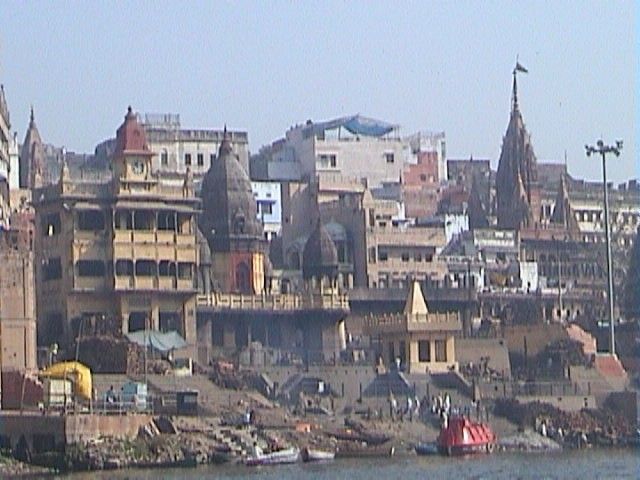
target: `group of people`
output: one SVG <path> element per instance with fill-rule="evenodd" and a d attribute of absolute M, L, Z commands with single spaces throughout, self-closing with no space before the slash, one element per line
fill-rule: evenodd
<path fill-rule="evenodd" d="M 422 403 L 417 396 L 407 396 L 405 406 L 403 407 L 399 405 L 397 400 L 391 392 L 389 398 L 389 414 L 391 419 L 394 420 L 398 419 L 403 422 L 406 417 L 409 421 L 413 421 L 414 418 L 419 419 L 421 416 L 421 407 Z"/>

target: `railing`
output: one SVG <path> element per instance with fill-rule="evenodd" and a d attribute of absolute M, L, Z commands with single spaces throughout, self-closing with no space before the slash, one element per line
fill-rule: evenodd
<path fill-rule="evenodd" d="M 589 382 L 586 386 L 573 382 L 513 382 L 512 387 L 513 396 L 578 396 L 591 395 L 591 386 Z"/>
<path fill-rule="evenodd" d="M 442 313 L 437 312 L 433 313 L 412 315 L 406 314 L 386 314 L 365 318 L 365 326 L 369 331 L 381 329 L 386 330 L 392 330 L 400 328 L 410 331 L 428 331 L 451 330 L 458 330 L 462 327 L 457 312 L 450 312 Z"/>
<path fill-rule="evenodd" d="M 343 294 L 332 293 L 320 294 L 282 294 L 260 295 L 252 295 L 216 292 L 208 295 L 198 295 L 197 301 L 198 306 L 219 309 L 248 310 L 269 310 L 273 311 L 284 310 L 323 309 L 328 309 L 349 310 L 349 305 L 347 296 Z"/>

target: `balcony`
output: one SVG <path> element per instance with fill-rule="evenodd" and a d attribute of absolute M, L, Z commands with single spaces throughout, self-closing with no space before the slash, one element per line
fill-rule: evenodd
<path fill-rule="evenodd" d="M 349 310 L 348 296 L 341 294 L 284 294 L 262 295 L 253 295 L 230 293 L 213 293 L 209 295 L 198 295 L 197 300 L 198 306 L 218 310 L 248 310 L 271 311 L 294 311 L 318 309 L 331 310 Z"/>

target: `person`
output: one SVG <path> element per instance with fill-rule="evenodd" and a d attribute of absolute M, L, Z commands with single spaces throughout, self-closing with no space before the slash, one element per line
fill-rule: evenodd
<path fill-rule="evenodd" d="M 116 400 L 116 396 L 113 385 L 111 385 L 105 396 L 106 402 L 110 404 L 114 404 Z"/>
<path fill-rule="evenodd" d="M 395 416 L 397 411 L 397 401 L 394 396 L 391 396 L 390 401 L 390 415 L 392 420 L 395 420 Z"/>

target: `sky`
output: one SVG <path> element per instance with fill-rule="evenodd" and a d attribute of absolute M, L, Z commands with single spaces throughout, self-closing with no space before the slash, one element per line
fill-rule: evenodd
<path fill-rule="evenodd" d="M 563 161 L 566 153 L 569 172 L 576 178 L 601 179 L 601 162 L 584 154 L 584 144 L 594 144 L 601 137 L 608 143 L 624 139 L 621 157 L 608 161 L 608 177 L 616 182 L 639 177 L 639 104 L 640 36 L 637 29 L 640 9 L 631 1 L 402 1 L 125 1 L 33 1 L 3 0 L 0 4 L 0 83 L 4 84 L 13 127 L 22 141 L 28 124 L 30 104 L 34 106 L 37 124 L 44 141 L 78 152 L 92 152 L 97 143 L 114 135 L 129 105 L 143 113 L 179 113 L 184 128 L 228 128 L 248 131 L 251 152 L 283 136 L 289 127 L 310 119 L 317 121 L 358 113 L 400 125 L 403 135 L 420 130 L 446 132 L 448 158 L 490 158 L 495 169 L 508 122 L 513 68 L 517 57 L 530 73 L 518 77 L 519 104 L 539 161 Z"/>

